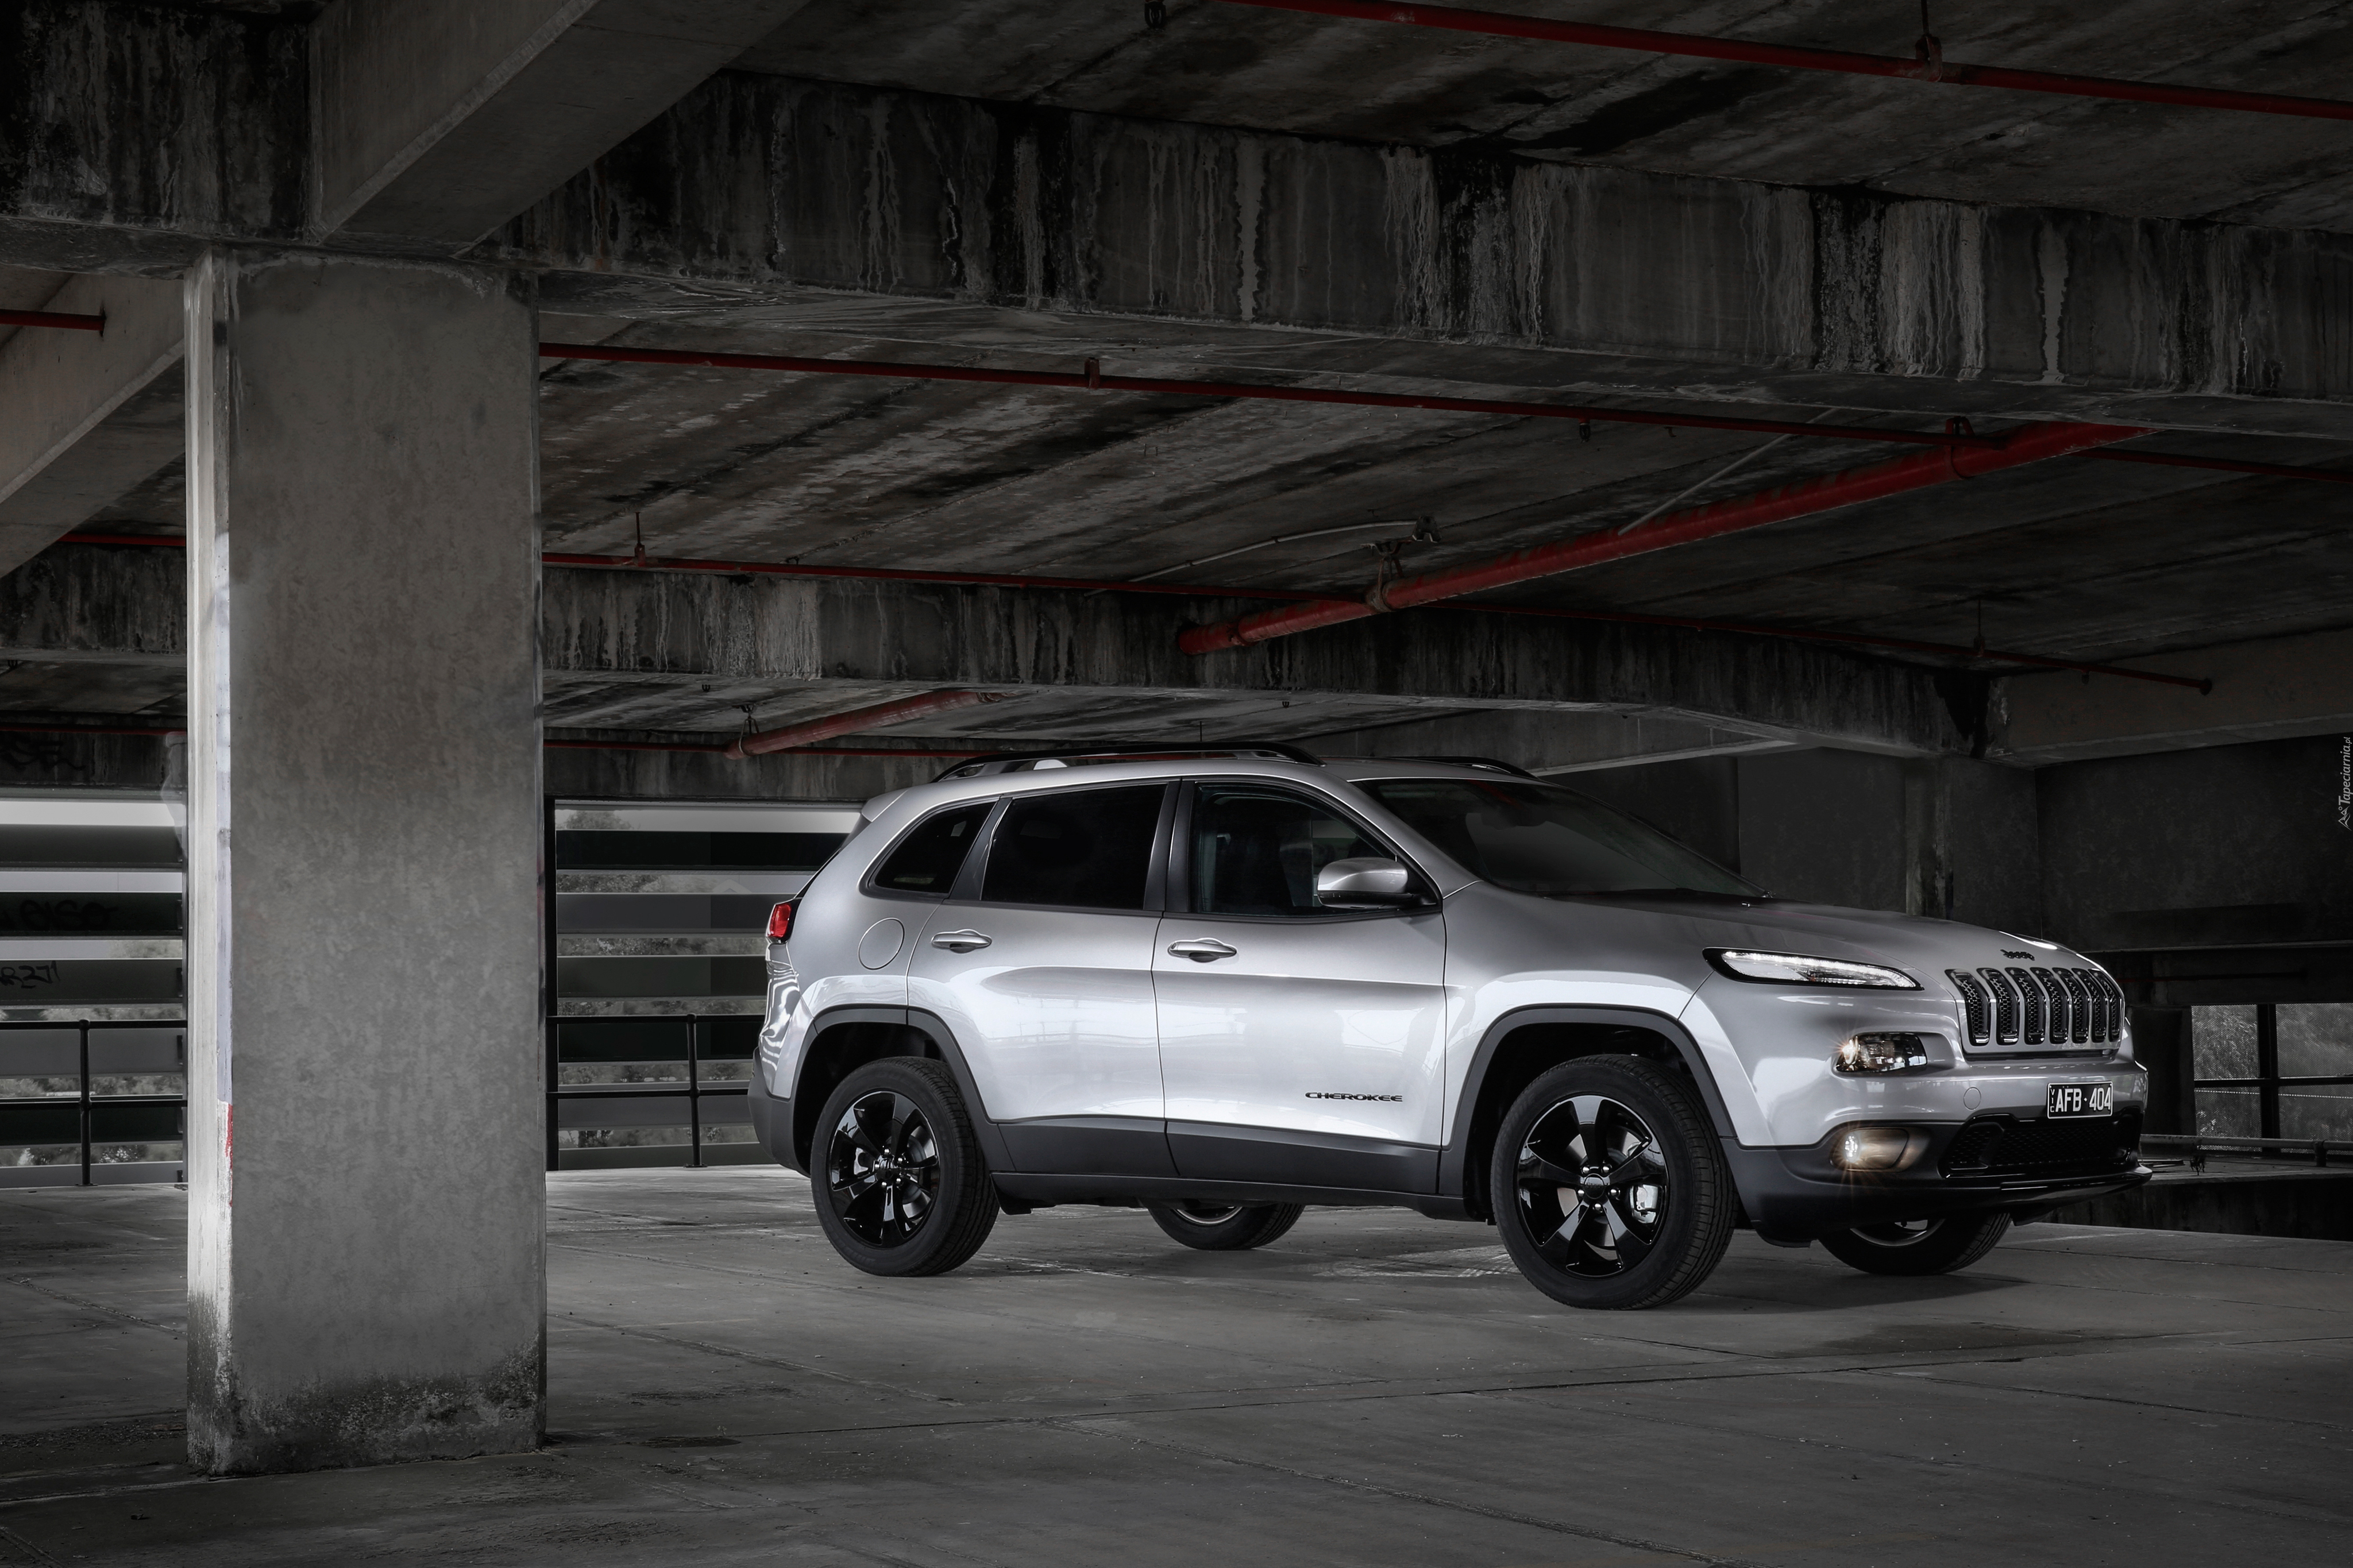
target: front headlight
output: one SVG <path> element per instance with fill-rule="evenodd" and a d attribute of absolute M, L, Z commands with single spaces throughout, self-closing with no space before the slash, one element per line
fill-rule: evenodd
<path fill-rule="evenodd" d="M 1706 950 L 1705 956 L 1718 971 L 1737 979 L 1767 983 L 1906 990 L 1920 989 L 1918 983 L 1900 971 L 1884 966 L 1822 957 L 1736 950 Z"/>

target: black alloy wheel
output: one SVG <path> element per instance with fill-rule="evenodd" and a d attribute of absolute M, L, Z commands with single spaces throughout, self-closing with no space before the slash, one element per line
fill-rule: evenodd
<path fill-rule="evenodd" d="M 1164 1233 L 1187 1247 L 1204 1250 L 1241 1250 L 1263 1246 L 1275 1240 L 1291 1229 L 1303 1212 L 1303 1205 L 1238 1205 L 1185 1200 L 1172 1204 L 1152 1203 L 1145 1206 Z"/>
<path fill-rule="evenodd" d="M 1557 1300 L 1575 1307 L 1616 1310 L 1662 1306 L 1695 1288 L 1716 1265 L 1729 1243 L 1734 1205 L 1729 1175 L 1707 1121 L 1690 1095 L 1665 1069 L 1637 1058 L 1601 1056 L 1574 1059 L 1544 1072 L 1520 1094 L 1499 1131 L 1491 1167 L 1491 1201 L 1507 1249 L 1529 1281 Z"/>
<path fill-rule="evenodd" d="M 1852 1267 L 1866 1272 L 1894 1276 L 1925 1276 L 1953 1272 L 1978 1261 L 1998 1244 L 2012 1223 L 2006 1212 L 1880 1224 L 1839 1232 L 1821 1237 L 1827 1251 Z"/>
<path fill-rule="evenodd" d="M 941 1164 L 931 1128 L 911 1099 L 889 1090 L 875 1090 L 849 1105 L 832 1132 L 828 1157 L 828 1191 L 843 1226 L 871 1247 L 902 1247 L 919 1230 L 937 1201 Z"/>
<path fill-rule="evenodd" d="M 839 1255 L 863 1271 L 889 1277 L 944 1273 L 967 1260 L 984 1242 L 1000 1208 L 969 1120 L 951 1077 L 941 1064 L 922 1058 L 891 1058 L 852 1070 L 829 1097 L 819 1121 L 817 1207 L 820 1223 Z"/>

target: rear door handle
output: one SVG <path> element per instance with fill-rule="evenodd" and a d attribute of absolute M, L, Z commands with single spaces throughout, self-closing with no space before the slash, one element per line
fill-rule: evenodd
<path fill-rule="evenodd" d="M 1206 963 L 1236 954 L 1237 949 L 1213 939 L 1193 939 L 1172 943 L 1167 950 L 1170 954 L 1190 958 L 1198 963 Z"/>
<path fill-rule="evenodd" d="M 970 952 L 991 945 L 992 938 L 973 929 L 937 933 L 932 939 L 933 946 L 958 952 Z"/>

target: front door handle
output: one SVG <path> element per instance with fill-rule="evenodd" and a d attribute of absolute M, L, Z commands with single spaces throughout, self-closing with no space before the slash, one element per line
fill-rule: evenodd
<path fill-rule="evenodd" d="M 1213 939 L 1193 939 L 1172 943 L 1167 950 L 1170 954 L 1190 958 L 1198 963 L 1206 963 L 1236 954 L 1237 949 Z"/>
<path fill-rule="evenodd" d="M 974 930 L 968 929 L 937 933 L 932 939 L 933 946 L 958 952 L 966 952 L 992 945 L 992 937 Z"/>

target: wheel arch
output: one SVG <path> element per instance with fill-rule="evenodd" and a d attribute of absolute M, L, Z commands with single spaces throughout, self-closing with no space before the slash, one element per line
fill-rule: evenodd
<path fill-rule="evenodd" d="M 1563 1062 L 1593 1055 L 1629 1055 L 1657 1062 L 1688 1082 L 1720 1138 L 1736 1136 L 1726 1107 L 1696 1042 L 1678 1022 L 1662 1013 L 1630 1007 L 1538 1005 L 1517 1009 L 1496 1019 L 1482 1035 L 1465 1078 L 1452 1135 L 1440 1155 L 1439 1193 L 1461 1198 L 1472 1218 L 1492 1218 L 1486 1174 L 1494 1138 L 1509 1105 L 1537 1075 Z"/>
<path fill-rule="evenodd" d="M 871 1061 L 896 1057 L 916 1057 L 940 1061 L 950 1072 L 971 1116 L 983 1153 L 992 1170 L 1011 1169 L 1003 1139 L 987 1115 L 976 1082 L 952 1030 L 935 1015 L 923 1009 L 847 1007 L 821 1016 L 812 1026 L 793 1089 L 792 1146 L 798 1169 L 808 1170 L 819 1115 L 835 1088 L 854 1069 Z"/>

